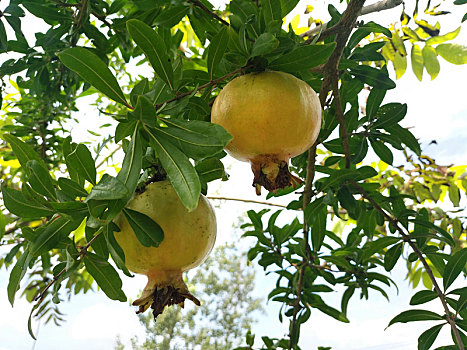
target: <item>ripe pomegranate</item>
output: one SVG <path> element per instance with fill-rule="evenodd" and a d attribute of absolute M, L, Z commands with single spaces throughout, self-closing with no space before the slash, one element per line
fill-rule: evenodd
<path fill-rule="evenodd" d="M 186 298 L 193 301 L 196 305 L 200 305 L 199 300 L 190 293 L 182 277 L 182 273 L 201 264 L 212 250 L 216 236 L 216 219 L 214 211 L 207 199 L 201 195 L 196 209 L 190 212 L 183 205 L 171 184 L 167 181 L 150 183 L 142 193 L 135 195 L 126 207 L 147 215 L 160 225 L 164 232 L 164 239 L 158 247 L 145 247 L 139 241 L 124 215 L 120 215 L 116 221 L 121 231 L 116 233 L 115 237 L 125 254 L 125 262 L 128 269 L 134 273 L 143 274 L 148 277 L 148 282 L 141 297 L 132 303 L 139 307 L 138 313 L 145 312 L 151 305 L 155 319 L 162 312 L 166 305 L 180 304 L 183 308 L 183 303 Z"/>
<path fill-rule="evenodd" d="M 253 185 L 259 196 L 262 186 L 268 190 L 273 191 L 290 185 L 295 186 L 303 181 L 292 175 L 287 168 L 289 159 L 304 152 L 316 141 L 321 125 L 321 106 L 316 93 L 308 84 L 292 75 L 287 73 L 275 71 L 264 72 L 247 74 L 234 79 L 225 86 L 216 99 L 213 105 L 211 115 L 211 121 L 222 126 L 233 136 L 233 140 L 226 147 L 227 152 L 236 159 L 250 162 L 254 175 Z"/>

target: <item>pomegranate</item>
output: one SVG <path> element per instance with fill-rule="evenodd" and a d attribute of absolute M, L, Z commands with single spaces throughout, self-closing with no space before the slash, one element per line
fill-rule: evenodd
<path fill-rule="evenodd" d="M 145 191 L 134 196 L 127 206 L 129 208 L 147 215 L 160 225 L 164 232 L 164 239 L 158 247 L 145 247 L 139 241 L 124 215 L 120 215 L 116 221 L 121 231 L 116 233 L 115 237 L 125 254 L 125 262 L 128 269 L 134 273 L 143 274 L 148 277 L 148 282 L 140 298 L 134 301 L 132 305 L 139 306 L 138 313 L 145 312 L 151 305 L 155 319 L 161 313 L 165 307 L 175 304 L 181 304 L 182 308 L 185 298 L 193 301 L 196 305 L 200 305 L 199 300 L 190 293 L 182 277 L 182 273 L 201 264 L 212 250 L 216 236 L 216 220 L 214 211 L 207 199 L 201 195 L 196 209 L 190 212 L 183 205 L 169 181 L 153 182 L 145 187 Z"/>
<path fill-rule="evenodd" d="M 292 75 L 287 73 L 275 71 L 267 71 L 258 73 L 251 73 L 235 78 L 224 87 L 217 97 L 213 105 L 211 115 L 211 121 L 222 126 L 233 136 L 233 140 L 226 147 L 227 152 L 237 160 L 250 162 L 254 175 L 253 185 L 259 196 L 262 186 L 271 192 L 291 185 L 295 187 L 303 181 L 292 175 L 287 168 L 289 159 L 304 152 L 316 141 L 321 125 L 321 106 L 316 93 L 308 84 Z"/>

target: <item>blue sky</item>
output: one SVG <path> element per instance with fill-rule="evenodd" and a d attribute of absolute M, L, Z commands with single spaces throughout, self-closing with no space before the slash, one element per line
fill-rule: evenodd
<path fill-rule="evenodd" d="M 408 102 L 408 114 L 403 124 L 411 127 L 414 134 L 421 139 L 422 148 L 440 164 L 467 164 L 467 154 L 465 143 L 467 136 L 467 101 L 464 81 L 467 74 L 467 66 L 454 66 L 441 60 L 441 71 L 438 77 L 432 82 L 426 74 L 422 83 L 418 82 L 408 67 L 407 73 L 397 82 L 397 88 L 387 95 L 385 102 Z M 389 289 L 391 304 L 377 293 L 370 295 L 370 300 L 361 302 L 354 297 L 349 306 L 349 324 L 340 323 L 317 311 L 313 313 L 310 321 L 302 329 L 301 346 L 305 349 L 316 349 L 318 345 L 332 346 L 334 350 L 367 350 L 416 349 L 416 337 L 434 323 L 397 324 L 384 331 L 389 320 L 395 315 L 408 308 L 409 297 L 415 293 L 404 280 L 404 266 L 400 264 L 391 276 L 399 285 L 399 295 L 394 288 Z M 61 309 L 67 316 L 68 322 L 61 328 L 49 324 L 40 328 L 38 341 L 35 346 L 35 350 L 72 349 L 112 349 L 117 333 L 127 343 L 131 336 L 144 334 L 132 307 L 127 304 L 108 300 L 102 292 L 90 293 L 86 295 L 78 295 L 62 303 Z M 0 350 L 14 350 L 31 349 L 33 343 L 27 332 L 27 320 L 31 305 L 20 299 L 16 301 L 14 310 L 9 304 L 6 295 L 7 273 L 3 267 L 0 271 Z M 227 183 L 211 185 L 211 190 L 214 195 L 264 200 L 264 195 L 258 199 L 253 192 L 249 165 L 231 159 L 230 168 L 231 180 Z M 223 202 L 221 207 L 216 208 L 219 225 L 219 244 L 232 238 L 232 225 L 250 206 L 235 202 Z M 260 315 L 259 322 L 252 328 L 258 339 L 262 335 L 277 336 L 287 333 L 287 324 L 280 325 L 277 318 L 277 306 L 269 303 L 266 315 Z M 133 279 L 124 278 L 124 290 L 131 299 L 145 284 L 145 278 L 138 276 Z M 265 299 L 268 289 L 275 282 L 261 275 L 260 270 L 255 293 Z M 325 300 L 336 306 L 340 305 L 340 292 L 325 295 Z M 88 135 L 85 128 L 76 127 L 74 138 L 81 138 Z M 455 41 L 467 45 L 465 29 Z M 434 311 L 440 310 L 440 305 L 435 301 L 430 304 Z M 437 140 L 437 145 L 426 146 L 432 140 Z M 449 339 L 448 331 L 440 336 Z M 96 111 L 85 112 L 90 115 L 97 115 Z M 0 248 L 0 255 L 7 250 Z M 318 6 L 324 1 L 317 1 Z"/>

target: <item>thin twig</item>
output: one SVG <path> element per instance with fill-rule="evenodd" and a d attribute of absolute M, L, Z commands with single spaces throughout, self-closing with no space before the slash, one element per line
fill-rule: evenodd
<path fill-rule="evenodd" d="M 391 9 L 398 6 L 403 3 L 403 0 L 383 0 L 373 4 L 369 5 L 362 8 L 359 14 L 361 16 L 375 12 Z M 301 37 L 311 37 L 317 34 L 322 30 L 322 32 L 319 37 L 322 38 L 335 34 L 338 28 L 333 28 L 337 26 L 334 26 L 327 29 L 328 23 L 324 23 L 312 29 L 300 34 Z"/>
<path fill-rule="evenodd" d="M 51 286 L 58 281 L 63 274 L 68 270 L 65 266 L 47 285 L 39 294 L 35 300 L 38 301 L 38 304 L 42 303 L 46 295 L 46 293 Z M 100 235 L 103 231 L 102 227 L 87 244 L 80 249 L 79 253 L 79 257 L 77 261 L 81 261 L 87 253 L 88 249 L 91 245 Z"/>
<path fill-rule="evenodd" d="M 357 182 L 350 180 L 349 182 L 353 185 L 366 200 L 371 203 L 374 208 L 378 210 L 399 233 L 404 241 L 408 243 L 412 249 L 416 254 L 423 265 L 432 282 L 434 288 L 443 306 L 446 316 L 447 321 L 449 324 L 459 347 L 459 349 L 464 349 L 464 345 L 463 342 L 450 311 L 444 294 L 438 284 L 431 269 L 422 253 L 416 245 L 411 239 L 410 234 L 405 233 L 398 223 L 398 221 L 391 216 L 374 200 L 366 192 Z"/>
<path fill-rule="evenodd" d="M 284 208 L 288 210 L 287 206 L 273 203 L 260 201 L 246 199 L 236 198 L 225 197 L 211 196 L 207 196 L 208 199 L 217 200 L 237 201 L 241 202 L 258 204 L 271 206 Z"/>
<path fill-rule="evenodd" d="M 223 24 L 227 26 L 231 25 L 230 24 L 218 15 L 207 8 L 201 1 L 197 0 L 188 0 L 188 2 L 189 2 L 196 6 L 200 8 L 210 16 Z"/>
<path fill-rule="evenodd" d="M 96 169 L 100 168 L 104 163 L 118 151 L 122 148 L 122 145 L 120 144 L 108 155 L 96 165 Z"/>
<path fill-rule="evenodd" d="M 195 89 L 186 92 L 178 95 L 162 103 L 158 104 L 155 105 L 156 110 L 163 106 L 163 105 L 171 102 L 176 101 L 182 98 L 190 95 L 210 86 L 215 85 L 224 80 L 237 74 L 242 72 L 247 69 L 251 68 L 251 66 L 246 66 L 240 68 L 225 75 L 219 78 L 213 80 L 200 86 Z"/>

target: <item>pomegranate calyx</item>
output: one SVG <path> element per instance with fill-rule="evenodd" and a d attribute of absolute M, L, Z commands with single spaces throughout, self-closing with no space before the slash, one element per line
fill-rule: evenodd
<path fill-rule="evenodd" d="M 163 312 L 166 306 L 170 306 L 176 304 L 180 305 L 183 309 L 184 305 L 184 301 L 187 299 L 191 300 L 195 305 L 200 306 L 200 301 L 190 293 L 180 273 L 171 280 L 170 283 L 159 281 L 156 283 L 150 278 L 146 287 L 141 297 L 133 302 L 132 306 L 139 306 L 137 314 L 145 312 L 150 306 L 153 310 L 154 320 L 156 321 L 157 316 Z"/>
<path fill-rule="evenodd" d="M 258 157 L 251 161 L 251 165 L 254 176 L 253 185 L 255 188 L 257 196 L 261 194 L 261 186 L 274 193 L 279 189 L 291 186 L 295 189 L 299 185 L 304 181 L 292 174 L 291 174 L 288 168 L 288 161 L 280 160 L 274 157 L 268 156 L 261 156 L 263 157 Z"/>

